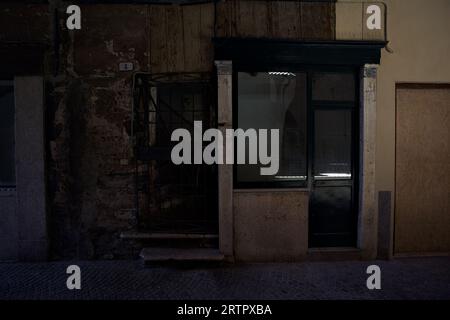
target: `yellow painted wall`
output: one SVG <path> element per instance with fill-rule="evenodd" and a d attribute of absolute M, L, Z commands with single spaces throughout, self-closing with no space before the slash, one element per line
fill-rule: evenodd
<path fill-rule="evenodd" d="M 394 209 L 395 189 L 395 96 L 396 83 L 450 83 L 450 0 L 385 0 L 387 20 L 387 34 L 388 46 L 393 52 L 382 50 L 381 64 L 379 68 L 377 84 L 378 89 L 377 94 L 376 176 L 376 191 L 392 191 L 392 210 Z M 356 2 L 341 0 L 337 3 Z M 337 17 L 338 22 L 345 23 Z M 339 24 L 335 30 L 339 30 Z"/>

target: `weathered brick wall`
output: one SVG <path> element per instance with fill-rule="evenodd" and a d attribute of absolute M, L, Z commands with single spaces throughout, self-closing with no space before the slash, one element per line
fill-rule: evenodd
<path fill-rule="evenodd" d="M 67 3 L 50 1 L 50 5 L 0 5 L 0 43 L 3 47 L 9 43 L 43 43 L 46 47 L 44 73 L 46 84 L 46 104 L 48 200 L 51 256 L 56 259 L 81 258 L 116 258 L 133 256 L 138 252 L 136 244 L 120 240 L 119 233 L 134 227 L 133 172 L 129 141 L 132 92 L 132 72 L 118 72 L 119 62 L 133 62 L 134 72 L 213 71 L 213 48 L 210 39 L 214 34 L 214 8 L 212 4 L 193 6 L 123 5 L 82 5 L 82 30 L 68 31 L 65 25 Z M 292 39 L 334 39 L 334 13 L 332 4 L 316 3 L 301 4 L 260 1 L 253 3 L 230 2 L 218 4 L 215 30 L 217 36 L 285 37 Z"/>

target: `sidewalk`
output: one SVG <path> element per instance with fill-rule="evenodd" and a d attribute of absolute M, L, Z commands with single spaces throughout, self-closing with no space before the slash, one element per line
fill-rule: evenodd
<path fill-rule="evenodd" d="M 21 263 L 0 263 L 0 299 L 194 299 L 450 299 L 450 256 L 440 258 L 428 258 L 400 259 L 392 261 L 354 262 L 316 262 L 281 264 L 241 264 L 217 267 L 176 268 L 172 267 L 145 267 L 138 261 L 89 261 L 38 263 L 29 264 Z M 67 290 L 66 285 L 66 267 L 75 263 L 81 267 L 81 290 Z M 366 285 L 366 267 L 376 263 L 381 269 L 381 290 L 367 290 Z"/>

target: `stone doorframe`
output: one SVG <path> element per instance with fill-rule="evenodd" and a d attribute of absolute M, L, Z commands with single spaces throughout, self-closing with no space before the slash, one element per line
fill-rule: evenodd
<path fill-rule="evenodd" d="M 224 255 L 226 260 L 233 260 L 234 256 L 234 226 L 233 203 L 233 165 L 229 164 L 218 165 L 218 193 L 219 197 L 218 201 L 219 205 L 219 250 Z M 233 125 L 232 120 L 232 61 L 214 61 L 217 69 L 218 89 L 218 127 L 224 137 L 227 129 L 232 129 Z M 224 150 L 224 157 L 226 157 L 226 150 Z"/>
<path fill-rule="evenodd" d="M 360 140 L 359 144 L 360 148 L 360 152 L 359 156 L 360 162 L 359 197 L 358 216 L 357 245 L 361 252 L 361 258 L 369 260 L 376 258 L 377 252 L 377 236 L 378 226 L 377 203 L 375 186 L 376 133 L 376 108 L 377 72 L 378 64 L 366 64 L 361 68 L 360 81 Z"/>
<path fill-rule="evenodd" d="M 361 259 L 375 259 L 377 250 L 377 218 L 375 184 L 375 152 L 376 130 L 376 80 L 378 64 L 366 64 L 361 68 L 360 79 L 360 156 L 359 203 L 358 207 L 357 246 L 360 250 Z M 233 166 L 228 164 L 219 165 L 218 174 L 219 208 L 219 249 L 229 261 L 234 259 L 234 224 L 233 201 Z M 218 126 L 224 136 L 226 128 L 233 128 L 232 117 L 232 61 L 226 60 L 215 61 L 218 80 Z"/>

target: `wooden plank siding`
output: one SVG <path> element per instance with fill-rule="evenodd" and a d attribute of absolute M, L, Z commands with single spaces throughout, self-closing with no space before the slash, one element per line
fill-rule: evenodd
<path fill-rule="evenodd" d="M 270 33 L 272 37 L 276 37 L 290 39 L 302 39 L 301 28 L 301 14 L 300 7 L 301 7 L 299 2 L 291 2 L 283 1 L 281 2 L 273 2 L 270 7 L 270 24 L 271 28 Z"/>
<path fill-rule="evenodd" d="M 321 2 L 306 3 L 293 1 L 219 1 L 215 8 L 213 3 L 209 3 L 193 5 L 149 5 L 150 60 L 150 69 L 152 73 L 177 72 L 207 72 L 213 70 L 213 54 L 214 50 L 211 39 L 215 37 L 265 38 L 298 40 L 307 39 L 333 40 L 335 24 L 334 4 Z"/>
<path fill-rule="evenodd" d="M 167 7 L 163 6 L 151 6 L 149 9 L 149 16 L 150 52 L 150 69 L 152 73 L 168 72 L 168 57 L 167 59 L 168 51 L 168 44 L 167 29 L 166 12 Z"/>

